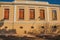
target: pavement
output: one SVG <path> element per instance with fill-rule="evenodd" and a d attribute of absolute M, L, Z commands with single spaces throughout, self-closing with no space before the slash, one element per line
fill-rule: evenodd
<path fill-rule="evenodd" d="M 10 36 L 6 37 L 4 36 L 0 36 L 0 40 L 60 40 L 60 37 L 53 38 L 51 39 L 52 38 L 48 39 L 36 37 L 20 37 Z"/>

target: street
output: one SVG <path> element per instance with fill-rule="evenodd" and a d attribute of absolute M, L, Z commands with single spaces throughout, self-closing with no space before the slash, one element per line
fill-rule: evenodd
<path fill-rule="evenodd" d="M 0 36 L 0 40 L 55 40 L 60 40 L 60 36 L 59 38 L 55 38 L 55 39 L 54 38 L 50 39 L 41 38 L 35 37 L 37 38 L 25 37 L 17 37 L 11 36 L 7 37 L 3 36 Z"/>

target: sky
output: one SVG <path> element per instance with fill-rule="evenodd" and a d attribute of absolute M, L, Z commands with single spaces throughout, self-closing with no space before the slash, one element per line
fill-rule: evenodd
<path fill-rule="evenodd" d="M 59 4 L 60 6 L 60 0 L 35 0 L 38 1 L 46 1 L 50 3 L 51 4 Z M 11 2 L 15 0 L 13 0 L 0 0 L 1 1 L 8 2 L 6 1 Z"/>

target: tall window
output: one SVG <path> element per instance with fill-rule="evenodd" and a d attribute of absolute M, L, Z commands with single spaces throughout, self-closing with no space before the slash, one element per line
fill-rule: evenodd
<path fill-rule="evenodd" d="M 24 19 L 24 9 L 19 9 L 19 19 Z"/>
<path fill-rule="evenodd" d="M 35 9 L 30 9 L 30 19 L 35 19 Z"/>
<path fill-rule="evenodd" d="M 45 10 L 44 9 L 40 9 L 40 19 L 43 20 L 45 19 Z"/>
<path fill-rule="evenodd" d="M 9 19 L 9 9 L 4 9 L 4 19 L 7 19 L 5 20 Z"/>
<path fill-rule="evenodd" d="M 57 20 L 57 14 L 56 10 L 52 10 L 52 18 L 53 20 Z"/>

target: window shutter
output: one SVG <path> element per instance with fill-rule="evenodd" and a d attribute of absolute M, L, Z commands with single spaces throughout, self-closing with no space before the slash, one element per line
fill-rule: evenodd
<path fill-rule="evenodd" d="M 9 9 L 4 9 L 4 19 L 9 19 Z"/>
<path fill-rule="evenodd" d="M 34 9 L 30 9 L 30 19 L 35 19 L 35 10 Z"/>
<path fill-rule="evenodd" d="M 19 9 L 19 19 L 24 19 L 24 9 Z"/>
<path fill-rule="evenodd" d="M 45 19 L 45 10 L 41 9 L 40 10 L 40 19 Z"/>

